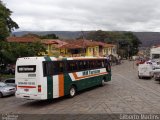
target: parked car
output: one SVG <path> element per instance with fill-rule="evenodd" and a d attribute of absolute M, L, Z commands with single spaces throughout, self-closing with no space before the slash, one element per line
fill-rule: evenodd
<path fill-rule="evenodd" d="M 158 65 L 156 66 L 154 66 L 153 72 L 154 78 L 156 81 L 160 81 L 160 66 Z"/>
<path fill-rule="evenodd" d="M 14 95 L 16 91 L 16 87 L 10 86 L 4 83 L 5 82 L 0 82 L 0 98 L 4 96 L 13 95 Z"/>
<path fill-rule="evenodd" d="M 7 78 L 9 79 L 5 79 L 4 82 L 5 83 L 10 86 L 12 86 L 16 87 L 15 80 L 15 78 Z"/>
<path fill-rule="evenodd" d="M 160 71 L 156 71 L 155 73 L 154 71 L 154 78 L 156 81 L 160 81 Z"/>
<path fill-rule="evenodd" d="M 138 75 L 139 79 L 142 79 L 144 77 L 152 78 L 153 76 L 153 68 L 152 64 L 151 64 L 147 62 L 143 63 L 145 64 L 139 64 L 138 69 Z"/>

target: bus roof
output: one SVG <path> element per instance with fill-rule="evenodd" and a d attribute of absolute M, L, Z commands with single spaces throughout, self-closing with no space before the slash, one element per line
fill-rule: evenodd
<path fill-rule="evenodd" d="M 60 60 L 81 60 L 94 59 L 105 59 L 105 57 L 63 57 L 59 58 L 46 56 L 42 56 L 44 57 L 24 57 L 16 59 L 18 60 L 29 60 L 30 59 L 34 60 L 38 60 L 42 61 L 40 60 L 44 61 L 44 58 L 48 58 L 47 57 L 54 61 L 55 59 L 55 61 Z"/>

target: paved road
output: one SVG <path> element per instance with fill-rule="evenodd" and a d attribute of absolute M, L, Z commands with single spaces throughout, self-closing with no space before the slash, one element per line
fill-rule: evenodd
<path fill-rule="evenodd" d="M 50 101 L 39 101 L 20 99 L 15 98 L 14 96 L 10 97 L 0 98 L 0 113 L 14 113 L 19 114 L 23 113 L 32 114 L 57 114 L 55 113 L 62 114 L 74 113 L 81 114 L 85 114 L 108 113 L 160 113 L 160 84 L 153 80 L 139 80 L 137 76 L 137 69 L 133 62 L 126 61 L 121 65 L 115 66 L 112 68 L 113 72 L 112 81 L 108 82 L 104 87 L 97 87 L 93 89 L 82 92 L 73 98 L 71 99 L 67 98 L 63 98 L 57 99 Z"/>

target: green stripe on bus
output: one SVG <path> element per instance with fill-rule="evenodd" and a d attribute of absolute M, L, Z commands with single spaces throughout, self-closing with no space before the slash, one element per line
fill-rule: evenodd
<path fill-rule="evenodd" d="M 62 60 L 67 60 L 67 58 L 62 58 Z"/>
<path fill-rule="evenodd" d="M 51 76 L 47 76 L 47 99 L 52 99 L 53 97 L 53 77 Z M 44 57 L 46 61 L 51 61 L 50 57 Z"/>

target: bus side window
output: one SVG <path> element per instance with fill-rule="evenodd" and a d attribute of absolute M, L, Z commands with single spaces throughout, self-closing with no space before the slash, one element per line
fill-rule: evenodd
<path fill-rule="evenodd" d="M 101 63 L 101 67 L 105 67 L 104 62 L 104 60 L 102 60 Z"/>
<path fill-rule="evenodd" d="M 62 61 L 60 62 L 59 63 L 59 73 L 65 72 L 64 71 L 64 65 Z"/>
<path fill-rule="evenodd" d="M 89 64 L 89 60 L 86 60 L 86 69 L 89 70 L 90 68 Z"/>
<path fill-rule="evenodd" d="M 44 76 L 49 76 L 54 74 L 54 71 L 53 62 L 47 61 L 48 62 L 43 62 L 43 68 Z"/>
<path fill-rule="evenodd" d="M 79 61 L 78 62 L 80 72 L 82 69 L 83 71 L 83 64 L 81 60 Z"/>
<path fill-rule="evenodd" d="M 79 70 L 78 69 L 78 65 L 76 61 L 70 60 L 72 61 L 67 61 L 67 72 L 71 72 Z"/>
<path fill-rule="evenodd" d="M 87 60 L 85 60 L 85 69 L 88 70 L 89 68 L 89 61 Z"/>
<path fill-rule="evenodd" d="M 93 69 L 95 68 L 95 64 L 93 60 L 91 60 L 90 63 L 90 68 Z"/>
<path fill-rule="evenodd" d="M 100 68 L 102 67 L 102 62 L 101 61 L 103 60 L 98 60 L 97 63 L 97 67 Z"/>
<path fill-rule="evenodd" d="M 64 65 L 63 61 L 54 61 L 54 75 L 56 75 L 64 72 Z"/>

